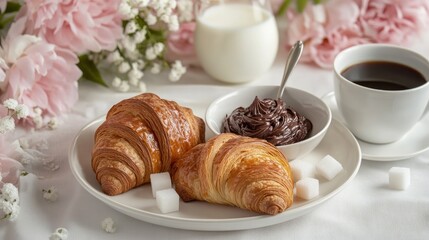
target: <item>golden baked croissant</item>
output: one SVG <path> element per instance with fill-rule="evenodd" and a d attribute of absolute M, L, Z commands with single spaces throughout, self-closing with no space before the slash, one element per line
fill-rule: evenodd
<path fill-rule="evenodd" d="M 171 173 L 175 188 L 180 197 L 185 201 L 200 200 L 214 203 L 231 205 L 256 212 L 274 215 L 283 211 L 293 203 L 293 189 L 294 185 L 290 168 L 287 160 L 283 154 L 273 145 L 264 140 L 236 135 L 229 133 L 223 133 L 192 149 L 184 156 L 176 161 L 171 168 Z"/>
<path fill-rule="evenodd" d="M 103 191 L 109 195 L 116 195 L 127 191 L 150 181 L 150 174 L 168 171 L 173 162 L 194 146 L 205 141 L 205 125 L 202 119 L 193 115 L 192 110 L 179 105 L 175 102 L 162 99 L 151 93 L 146 93 L 121 101 L 112 107 L 107 114 L 106 119 L 96 130 L 94 138 L 95 142 L 92 154 L 92 167 Z"/>

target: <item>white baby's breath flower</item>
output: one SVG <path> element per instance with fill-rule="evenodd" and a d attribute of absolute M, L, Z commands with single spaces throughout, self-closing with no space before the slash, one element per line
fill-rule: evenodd
<path fill-rule="evenodd" d="M 50 188 L 46 189 L 42 189 L 43 194 L 43 198 L 51 202 L 53 202 L 57 200 L 58 196 L 58 192 L 56 188 L 57 187 L 51 186 Z"/>
<path fill-rule="evenodd" d="M 140 81 L 139 79 L 135 78 L 129 78 L 128 81 L 131 86 L 138 86 L 138 85 Z"/>
<path fill-rule="evenodd" d="M 136 43 L 134 42 L 134 38 L 131 36 L 127 35 L 125 36 L 121 39 L 121 43 L 120 41 L 122 47 L 128 51 L 135 51 L 136 47 Z"/>
<path fill-rule="evenodd" d="M 17 118 L 20 119 L 27 117 L 29 114 L 29 110 L 27 106 L 23 104 L 18 104 L 20 105 L 17 105 L 15 109 Z"/>
<path fill-rule="evenodd" d="M 50 119 L 47 124 L 47 127 L 52 130 L 55 129 L 57 129 L 59 125 L 59 121 L 58 120 L 56 117 L 54 117 Z"/>
<path fill-rule="evenodd" d="M 10 201 L 16 201 L 18 198 L 19 200 L 19 193 L 17 187 L 10 183 L 5 183 L 2 188 L 1 191 L 1 195 L 3 199 Z"/>
<path fill-rule="evenodd" d="M 169 30 L 175 32 L 173 31 L 178 31 L 180 26 L 179 23 L 178 17 L 176 15 L 172 15 L 171 17 L 170 15 L 170 18 L 168 26 Z"/>
<path fill-rule="evenodd" d="M 7 219 L 10 221 L 14 221 L 16 220 L 18 216 L 20 211 L 19 200 L 19 193 L 17 187 L 10 183 L 5 183 L 2 188 L 0 192 L 0 212 L 4 213 L 3 219 Z"/>
<path fill-rule="evenodd" d="M 122 1 L 121 2 L 119 6 L 118 12 L 122 15 L 122 18 L 127 19 L 130 15 L 131 11 L 131 7 L 128 2 L 129 1 L 124 0 Z"/>
<path fill-rule="evenodd" d="M 137 69 L 143 70 L 146 64 L 144 61 L 145 60 L 140 59 L 135 62 L 137 65 Z"/>
<path fill-rule="evenodd" d="M 179 14 L 179 20 L 182 22 L 188 22 L 193 20 L 193 1 L 191 0 L 181 0 L 177 2 L 177 6 Z"/>
<path fill-rule="evenodd" d="M 177 1 L 175 0 L 169 0 L 171 1 L 167 1 L 167 7 L 171 9 L 172 9 L 176 8 L 177 4 Z"/>
<path fill-rule="evenodd" d="M 18 102 L 14 99 L 8 98 L 10 99 L 5 100 L 3 103 L 4 107 L 7 107 L 5 108 L 12 110 L 16 110 L 14 109 L 18 106 Z"/>
<path fill-rule="evenodd" d="M 133 35 L 133 39 L 136 44 L 138 44 L 142 42 L 146 39 L 146 35 L 147 33 L 146 29 L 143 29 L 138 31 Z"/>
<path fill-rule="evenodd" d="M 178 81 L 185 72 L 186 72 L 186 68 L 183 66 L 181 62 L 176 60 L 173 64 L 169 76 L 170 81 Z"/>
<path fill-rule="evenodd" d="M 166 14 L 163 14 L 160 18 L 160 20 L 167 24 L 171 23 L 170 22 L 170 15 Z"/>
<path fill-rule="evenodd" d="M 15 123 L 14 119 L 10 116 L 6 116 L 2 118 L 0 118 L 0 134 L 5 134 L 3 133 L 9 132 L 15 129 Z"/>
<path fill-rule="evenodd" d="M 33 114 L 36 116 L 41 116 L 43 111 L 40 107 L 35 107 L 33 110 Z"/>
<path fill-rule="evenodd" d="M 153 48 L 156 55 L 160 55 L 164 49 L 164 44 L 162 42 L 158 42 L 154 44 Z"/>
<path fill-rule="evenodd" d="M 161 65 L 158 63 L 154 63 L 152 67 L 151 68 L 151 73 L 156 74 L 160 73 L 161 71 Z"/>
<path fill-rule="evenodd" d="M 112 82 L 112 86 L 116 88 L 117 88 L 121 85 L 122 81 L 119 77 L 114 77 L 113 81 Z"/>
<path fill-rule="evenodd" d="M 38 129 L 42 128 L 44 124 L 44 123 L 43 119 L 41 115 L 34 115 L 36 116 L 32 116 L 32 119 L 35 125 L 35 128 Z"/>
<path fill-rule="evenodd" d="M 109 217 L 105 219 L 101 222 L 101 226 L 104 231 L 108 233 L 112 233 L 116 232 L 116 227 L 114 222 L 112 218 Z"/>
<path fill-rule="evenodd" d="M 148 25 L 152 25 L 156 24 L 157 20 L 156 16 L 154 16 L 154 15 L 150 13 L 145 16 L 145 20 Z"/>
<path fill-rule="evenodd" d="M 135 86 L 136 86 L 138 82 L 143 76 L 144 75 L 142 71 L 136 68 L 133 68 L 133 69 L 129 71 L 128 76 L 129 80 L 130 78 L 130 83 Z M 131 83 L 132 79 L 136 84 Z M 135 80 L 137 81 L 134 81 Z"/>
<path fill-rule="evenodd" d="M 125 73 L 129 71 L 130 69 L 131 68 L 129 63 L 127 62 L 123 62 L 119 65 L 118 70 L 121 73 Z"/>
<path fill-rule="evenodd" d="M 140 82 L 139 85 L 139 90 L 142 92 L 146 92 L 147 91 L 147 87 L 145 83 L 144 82 Z"/>
<path fill-rule="evenodd" d="M 149 0 L 129 0 L 131 6 L 136 7 L 134 8 L 142 9 L 148 6 Z"/>
<path fill-rule="evenodd" d="M 139 51 L 132 51 L 126 50 L 124 54 L 128 60 L 133 61 L 133 62 L 138 60 L 139 59 L 143 57 Z"/>
<path fill-rule="evenodd" d="M 130 87 L 127 81 L 122 81 L 119 87 L 118 86 L 118 90 L 122 92 L 126 92 L 129 91 Z"/>
<path fill-rule="evenodd" d="M 137 32 L 135 31 L 139 28 L 138 27 L 135 21 L 129 21 L 126 25 L 125 29 L 125 33 L 127 34 L 131 34 L 135 32 Z"/>
<path fill-rule="evenodd" d="M 146 59 L 150 60 L 154 60 L 157 56 L 155 49 L 152 47 L 150 47 L 146 49 L 145 54 Z"/>
<path fill-rule="evenodd" d="M 66 228 L 60 227 L 62 228 L 57 228 L 54 233 L 52 233 L 49 239 L 50 240 L 64 240 L 68 239 L 68 230 Z"/>
<path fill-rule="evenodd" d="M 106 60 L 108 61 L 106 62 L 112 63 L 116 63 L 122 61 L 123 61 L 123 59 L 118 50 L 116 50 L 108 54 Z"/>

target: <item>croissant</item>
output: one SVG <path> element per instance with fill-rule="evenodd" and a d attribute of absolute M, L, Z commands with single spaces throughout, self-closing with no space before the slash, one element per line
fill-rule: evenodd
<path fill-rule="evenodd" d="M 287 209 L 293 202 L 293 183 L 291 170 L 285 156 L 273 145 L 264 140 L 236 135 L 231 133 L 224 133 L 210 139 L 205 143 L 200 144 L 192 149 L 183 157 L 175 161 L 171 169 L 171 175 L 177 192 L 183 201 L 200 200 L 220 204 L 231 205 L 250 210 L 254 212 L 275 215 Z"/>
<path fill-rule="evenodd" d="M 191 109 L 179 105 L 175 102 L 163 99 L 152 93 L 144 93 L 117 103 L 108 112 L 105 121 L 97 128 L 94 138 L 94 145 L 92 153 L 92 168 L 103 191 L 109 195 L 116 195 L 127 191 L 150 181 L 150 173 L 169 171 L 172 163 L 190 149 L 196 145 L 205 141 L 205 123 L 201 118 L 194 116 Z"/>

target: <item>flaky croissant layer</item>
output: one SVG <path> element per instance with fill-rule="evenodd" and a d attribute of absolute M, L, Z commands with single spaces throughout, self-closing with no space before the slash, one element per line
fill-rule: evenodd
<path fill-rule="evenodd" d="M 283 154 L 273 145 L 264 140 L 240 136 L 228 133 L 224 133 L 212 138 L 205 143 L 200 144 L 193 148 L 185 155 L 174 162 L 171 171 L 173 181 L 177 192 L 184 201 L 200 200 L 212 203 L 231 205 L 256 212 L 274 215 L 282 212 L 293 203 L 293 189 L 294 185 L 291 171 L 287 160 Z"/>
<path fill-rule="evenodd" d="M 94 137 L 95 141 L 92 154 L 92 167 L 103 191 L 109 195 L 116 195 L 127 191 L 150 181 L 150 173 L 169 171 L 172 162 L 179 158 L 191 148 L 205 140 L 205 124 L 201 118 L 194 116 L 191 109 L 179 105 L 175 102 L 162 99 L 151 93 L 144 93 L 117 103 L 109 111 L 105 120 L 96 131 Z"/>

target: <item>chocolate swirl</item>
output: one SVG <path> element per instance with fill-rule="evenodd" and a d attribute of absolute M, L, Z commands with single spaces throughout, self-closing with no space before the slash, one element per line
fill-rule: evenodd
<path fill-rule="evenodd" d="M 298 142 L 306 138 L 312 130 L 312 123 L 307 119 L 285 104 L 283 100 L 279 99 L 277 100 L 266 98 L 261 101 L 257 96 L 248 108 L 240 107 L 236 109 L 228 116 L 226 116 L 223 126 L 223 132 L 229 132 L 244 136 L 246 136 L 264 139 L 277 146 Z"/>

